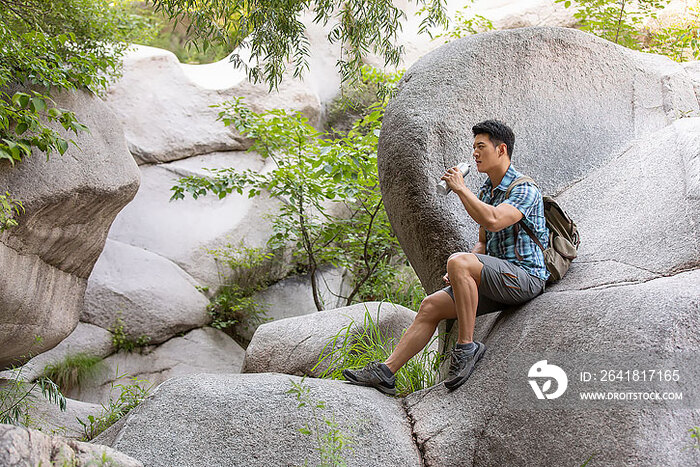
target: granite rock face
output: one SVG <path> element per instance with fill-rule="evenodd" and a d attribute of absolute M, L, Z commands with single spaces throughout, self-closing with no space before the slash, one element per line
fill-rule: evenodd
<path fill-rule="evenodd" d="M 250 144 L 234 130 L 216 119 L 220 110 L 209 106 L 238 97 L 244 97 L 253 110 L 280 108 L 299 111 L 305 114 L 313 124 L 318 124 L 321 111 L 318 97 L 299 80 L 285 79 L 277 92 L 269 93 L 266 84 L 251 85 L 245 78 L 245 73 L 229 64 L 228 68 L 214 65 L 187 66 L 185 71 L 174 54 L 165 50 L 144 46 L 135 46 L 124 59 L 124 76 L 109 89 L 106 102 L 115 113 L 124 129 L 130 150 L 139 164 L 166 162 L 212 152 L 246 149 Z M 210 77 L 219 72 L 230 76 L 211 82 Z"/>
<path fill-rule="evenodd" d="M 365 313 L 369 312 L 374 322 L 383 334 L 398 339 L 415 318 L 415 312 L 399 305 L 377 302 L 368 302 L 350 306 L 272 322 L 261 325 L 254 335 L 246 351 L 243 372 L 254 373 L 275 372 L 296 375 L 317 377 L 329 367 L 327 360 L 314 369 L 324 353 L 324 349 L 331 339 L 347 326 L 352 325 L 352 333 L 360 333 L 365 323 Z"/>
<path fill-rule="evenodd" d="M 108 447 L 65 439 L 58 436 L 48 436 L 38 431 L 4 424 L 0 428 L 0 465 L 7 466 L 69 465 L 79 467 L 94 465 L 109 465 L 117 467 L 143 467 L 144 464 L 135 459 Z M 108 464 L 102 462 L 106 460 Z"/>
<path fill-rule="evenodd" d="M 160 384 L 172 377 L 201 373 L 224 374 L 240 373 L 245 352 L 231 337 L 216 329 L 207 327 L 193 330 L 180 337 L 175 337 L 158 346 L 149 346 L 134 352 L 119 352 L 108 357 L 102 362 L 100 371 L 82 387 L 70 390 L 67 395 L 76 399 L 98 404 L 107 404 L 111 396 L 114 400 L 119 397 L 121 390 L 118 386 L 131 384 L 130 378 L 138 378 L 140 386 L 154 389 Z"/>
<path fill-rule="evenodd" d="M 0 186 L 22 202 L 26 212 L 18 218 L 19 225 L 0 234 L 0 268 L 3 278 L 0 284 L 0 368 L 27 360 L 31 356 L 51 348 L 71 333 L 77 324 L 88 277 L 104 245 L 108 231 L 116 215 L 134 197 L 139 185 L 139 171 L 128 151 L 121 127 L 114 116 L 100 99 L 85 92 L 71 92 L 54 95 L 57 105 L 74 111 L 79 120 L 90 128 L 90 133 L 64 135 L 75 142 L 64 155 L 52 154 L 48 160 L 40 152 L 24 160 L 15 168 L 4 162 L 0 167 Z M 35 342 L 36 336 L 42 339 L 40 343 Z"/>
<path fill-rule="evenodd" d="M 586 290 L 547 292 L 515 311 L 488 316 L 477 328 L 474 338 L 487 344 L 487 353 L 467 382 L 457 390 L 448 393 L 442 385 L 409 395 L 406 399 L 407 410 L 414 423 L 414 433 L 424 455 L 425 465 L 455 466 L 526 465 L 581 465 L 594 453 L 593 463 L 604 466 L 633 465 L 653 466 L 658 465 L 679 466 L 696 464 L 700 458 L 696 449 L 683 449 L 692 442 L 687 430 L 699 423 L 700 411 L 694 396 L 673 410 L 661 402 L 635 401 L 587 406 L 569 399 L 551 410 L 544 400 L 540 406 L 525 406 L 525 398 L 534 396 L 527 383 L 528 367 L 542 358 L 566 368 L 567 361 L 587 354 L 598 355 L 590 361 L 596 366 L 601 352 L 607 355 L 638 355 L 637 361 L 625 359 L 626 365 L 643 367 L 649 348 L 656 355 L 684 352 L 691 368 L 696 368 L 700 337 L 697 332 L 700 301 L 700 271 L 696 270 L 636 284 L 603 286 Z M 569 371 L 569 388 L 563 397 L 578 397 L 577 372 Z M 526 366 L 514 366 L 513 362 L 522 353 L 533 356 Z M 513 381 L 521 381 L 520 391 L 510 389 Z M 685 378 L 692 377 L 692 372 L 682 370 Z M 643 391 L 641 383 L 635 390 Z"/>
<path fill-rule="evenodd" d="M 334 420 L 342 434 L 353 438 L 353 450 L 341 452 L 348 465 L 382 465 L 421 466 L 420 455 L 413 441 L 410 427 L 400 402 L 373 389 L 353 386 L 337 381 L 308 379 L 272 374 L 243 374 L 239 375 L 196 375 L 172 379 L 161 385 L 155 393 L 130 413 L 117 433 L 108 434 L 113 440 L 111 446 L 152 466 L 188 465 L 193 467 L 217 465 L 242 466 L 282 466 L 303 465 L 307 459 L 310 466 L 319 464 L 318 446 L 314 434 L 304 435 L 298 430 L 308 424 L 314 430 L 316 420 L 320 423 L 321 434 L 325 433 L 326 426 L 322 419 Z M 296 397 L 288 392 L 293 382 L 308 387 L 312 401 L 325 401 L 325 409 L 318 409 L 315 419 L 308 406 L 299 407 Z"/>
<path fill-rule="evenodd" d="M 558 28 L 527 28 L 482 34 L 452 42 L 423 57 L 406 72 L 386 112 L 379 143 L 379 176 L 387 212 L 403 248 L 426 289 L 431 292 L 440 288 L 447 258 L 453 251 L 469 251 L 477 236 L 477 229 L 455 195 L 441 196 L 434 187 L 445 169 L 463 160 L 471 161 L 471 125 L 489 118 L 497 118 L 510 125 L 516 134 L 513 161 L 515 167 L 533 177 L 547 194 L 557 194 L 626 152 L 633 140 L 663 128 L 683 116 L 698 115 L 698 104 L 690 77 L 681 66 L 664 57 L 638 53 L 578 31 Z M 475 191 L 483 182 L 484 176 L 469 175 L 468 187 Z"/>
<path fill-rule="evenodd" d="M 207 311 L 208 299 L 196 289 L 197 283 L 177 265 L 160 256 L 143 249 L 108 239 L 105 248 L 89 278 L 81 320 L 108 329 L 114 329 L 117 320 L 121 320 L 123 331 L 135 340 L 146 335 L 152 344 L 161 343 L 181 332 L 206 325 L 211 319 Z"/>

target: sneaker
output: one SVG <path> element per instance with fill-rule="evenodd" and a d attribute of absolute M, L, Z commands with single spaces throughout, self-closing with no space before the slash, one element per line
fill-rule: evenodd
<path fill-rule="evenodd" d="M 386 394 L 391 395 L 395 395 L 395 376 L 387 377 L 384 372 L 379 366 L 380 362 L 375 361 L 368 364 L 363 368 L 354 370 L 348 369 L 344 369 L 342 373 L 346 380 L 353 384 L 373 387 Z"/>
<path fill-rule="evenodd" d="M 473 371 L 476 364 L 482 357 L 486 350 L 485 344 L 476 341 L 477 348 L 472 355 L 464 350 L 455 347 L 452 352 L 451 363 L 448 375 L 444 383 L 448 390 L 454 390 L 463 384 L 469 377 Z"/>

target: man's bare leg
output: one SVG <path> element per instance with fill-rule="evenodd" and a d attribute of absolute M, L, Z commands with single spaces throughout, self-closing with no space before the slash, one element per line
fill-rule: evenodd
<path fill-rule="evenodd" d="M 407 330 L 388 359 L 384 362 L 394 374 L 409 360 L 426 346 L 432 337 L 440 321 L 444 319 L 453 319 L 457 318 L 455 305 L 449 294 L 441 290 L 432 294 L 424 299 L 421 304 L 416 317 L 411 325 Z"/>
<path fill-rule="evenodd" d="M 475 324 L 476 313 L 478 304 L 478 288 L 480 284 L 481 272 L 484 266 L 475 255 L 470 253 L 456 253 L 449 258 L 447 264 L 447 270 L 450 282 L 455 298 L 455 305 L 458 324 L 458 336 L 457 343 L 462 344 L 473 342 L 473 335 Z"/>

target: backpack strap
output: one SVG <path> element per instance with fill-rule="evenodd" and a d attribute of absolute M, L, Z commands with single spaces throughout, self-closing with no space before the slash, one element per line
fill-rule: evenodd
<path fill-rule="evenodd" d="M 523 259 L 517 248 L 517 240 L 520 228 L 521 225 L 528 235 L 538 246 L 543 252 L 545 249 L 540 241 L 528 226 L 521 219 L 514 227 L 515 242 L 514 243 L 514 251 L 518 260 L 522 261 Z M 539 188 L 534 180 L 528 176 L 522 176 L 516 178 L 509 186 L 505 195 L 505 200 L 509 197 L 513 189 L 518 186 L 527 183 L 531 183 Z"/>

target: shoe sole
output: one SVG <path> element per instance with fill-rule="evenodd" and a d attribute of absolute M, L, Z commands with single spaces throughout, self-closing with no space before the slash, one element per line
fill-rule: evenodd
<path fill-rule="evenodd" d="M 351 374 L 346 371 L 348 370 L 343 370 L 342 373 L 346 380 L 350 383 L 354 385 L 374 388 L 387 395 L 395 396 L 396 392 L 395 388 L 386 388 L 382 386 L 368 383 L 361 382 L 354 378 Z"/>
<path fill-rule="evenodd" d="M 477 352 L 474 357 L 474 361 L 472 367 L 466 375 L 450 380 L 444 382 L 446 388 L 451 391 L 461 386 L 470 376 L 472 374 L 478 363 L 483 357 L 486 352 L 486 346 L 482 344 Z"/>

